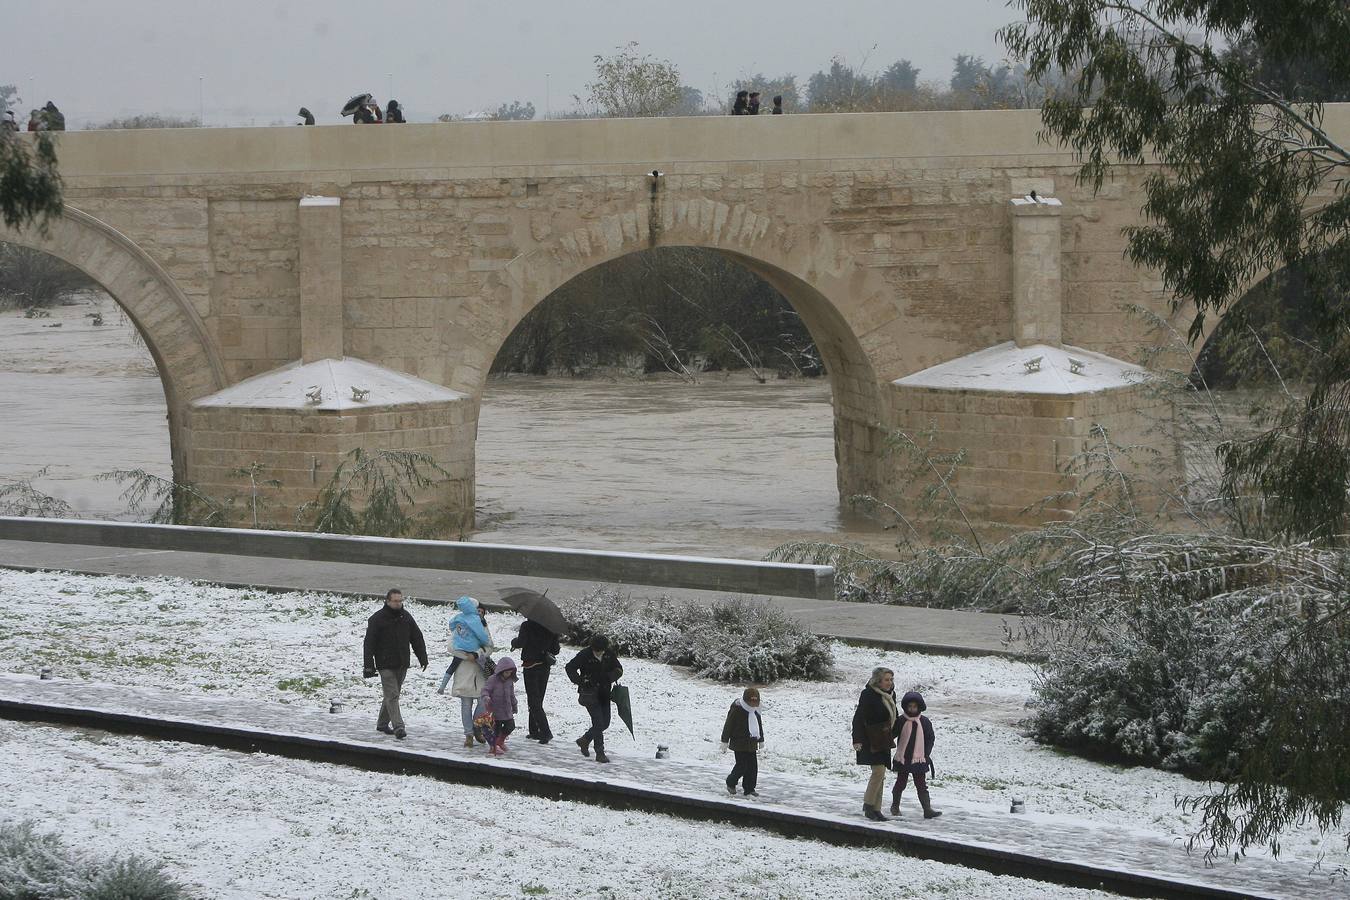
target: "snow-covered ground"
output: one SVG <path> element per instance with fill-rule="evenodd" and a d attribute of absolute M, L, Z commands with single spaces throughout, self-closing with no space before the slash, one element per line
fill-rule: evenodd
<path fill-rule="evenodd" d="M 20 573 L 0 569 L 0 655 L 6 669 L 29 672 L 48 664 L 62 675 L 115 683 L 142 684 L 318 705 L 335 696 L 374 713 L 377 689 L 360 678 L 360 645 L 365 619 L 376 607 L 372 603 L 310 593 L 278 595 L 191 584 L 177 580 Z M 875 664 L 896 670 L 898 688 L 923 690 L 937 733 L 935 799 L 1005 811 L 1012 796 L 1025 798 L 1030 813 L 1079 817 L 1183 839 L 1199 822 L 1175 806 L 1175 797 L 1203 790 L 1203 785 L 1151 769 L 1108 766 L 1066 755 L 1030 742 L 1017 727 L 1034 677 L 1027 665 L 1003 659 L 937 657 L 839 646 L 835 647 L 838 678 L 829 682 L 780 682 L 764 687 L 766 744 L 761 761 L 761 784 L 779 772 L 862 786 L 862 770 L 853 764 L 847 729 L 859 689 Z M 639 740 L 611 731 L 611 752 L 650 754 L 660 742 L 681 758 L 719 759 L 719 726 L 738 688 L 700 680 L 662 664 L 630 659 L 625 680 L 633 693 Z M 443 638 L 447 608 L 410 604 L 428 638 L 434 662 L 426 673 L 412 672 L 404 691 L 407 722 L 457 722 L 457 706 L 434 691 L 446 659 Z M 1350 866 L 1343 839 L 1302 828 L 1284 836 L 1281 856 L 1314 862 L 1325 852 L 1324 868 Z M 583 713 L 561 671 L 556 672 L 548 702 L 559 753 L 575 752 L 567 738 L 583 731 Z M 488 618 L 494 637 L 505 646 L 517 628 L 519 617 L 493 614 Z"/>
<path fill-rule="evenodd" d="M 133 850 L 165 860 L 174 875 L 209 898 L 385 898 L 458 897 L 733 898 L 901 897 L 1008 898 L 1106 898 L 1105 894 L 1067 889 L 873 850 L 846 848 L 652 814 L 620 811 L 408 776 L 381 775 L 337 766 L 108 735 L 104 733 L 0 721 L 0 787 L 6 795 L 5 816 L 26 817 L 61 833 L 75 846 L 106 852 Z"/>

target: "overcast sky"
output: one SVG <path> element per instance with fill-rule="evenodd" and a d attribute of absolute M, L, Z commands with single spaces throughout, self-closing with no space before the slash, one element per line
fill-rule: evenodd
<path fill-rule="evenodd" d="M 51 99 L 66 113 L 70 127 L 131 113 L 197 114 L 200 86 L 208 125 L 264 123 L 293 120 L 296 108 L 306 104 L 322 121 L 338 121 L 337 111 L 350 94 L 370 90 L 384 103 L 391 85 L 413 121 L 430 121 L 442 112 L 467 113 L 517 98 L 557 112 L 571 106 L 592 72 L 593 56 L 635 39 L 643 51 L 676 62 L 687 85 L 719 93 L 740 75 L 796 73 L 802 82 L 836 55 L 873 73 L 904 57 L 921 68 L 920 79 L 946 82 L 956 53 L 973 53 L 994 62 L 1003 56 L 993 32 L 1017 16 L 1002 0 L 801 0 L 732 4 L 710 0 L 475 0 L 383 0 L 214 0 L 0 0 L 0 84 L 17 84 L 25 110 Z"/>

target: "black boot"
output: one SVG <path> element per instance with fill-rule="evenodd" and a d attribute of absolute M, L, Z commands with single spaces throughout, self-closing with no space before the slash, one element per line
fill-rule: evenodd
<path fill-rule="evenodd" d="M 873 821 L 888 821 L 888 818 L 881 813 L 879 809 L 864 805 L 864 813 L 866 818 Z"/>
<path fill-rule="evenodd" d="M 925 787 L 918 789 L 918 795 L 925 819 L 930 819 L 942 816 L 941 812 L 936 810 L 932 807 L 929 792 Z"/>
<path fill-rule="evenodd" d="M 901 792 L 893 792 L 891 805 L 890 806 L 890 813 L 892 817 L 900 817 L 900 808 Z"/>
<path fill-rule="evenodd" d="M 576 739 L 576 743 L 584 756 L 590 757 L 590 741 L 584 737 Z"/>

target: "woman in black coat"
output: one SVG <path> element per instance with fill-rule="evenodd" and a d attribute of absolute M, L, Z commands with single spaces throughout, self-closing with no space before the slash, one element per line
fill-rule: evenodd
<path fill-rule="evenodd" d="M 862 690 L 852 723 L 852 739 L 858 765 L 870 766 L 870 775 L 864 798 L 864 815 L 872 821 L 887 821 L 886 817 L 880 812 L 886 774 L 891 764 L 898 711 L 894 691 L 894 673 L 890 669 L 879 667 L 874 669 L 866 687 Z"/>

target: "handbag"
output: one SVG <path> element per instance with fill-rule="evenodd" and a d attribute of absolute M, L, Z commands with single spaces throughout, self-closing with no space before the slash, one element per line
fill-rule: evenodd
<path fill-rule="evenodd" d="M 588 686 L 579 688 L 578 695 L 578 704 L 586 706 L 596 705 L 599 701 L 598 694 L 598 689 L 593 686 Z"/>

